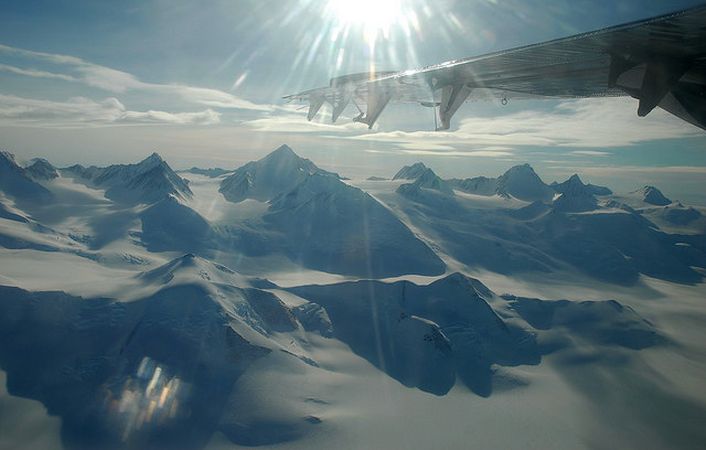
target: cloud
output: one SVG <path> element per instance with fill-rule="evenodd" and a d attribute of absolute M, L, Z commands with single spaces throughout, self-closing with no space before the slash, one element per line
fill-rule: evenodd
<path fill-rule="evenodd" d="M 320 120 L 307 121 L 305 113 L 300 112 L 294 107 L 289 105 L 279 107 L 269 115 L 260 118 L 242 122 L 242 125 L 253 129 L 257 131 L 287 133 L 300 133 L 339 134 L 348 134 L 363 133 L 368 131 L 366 126 L 361 124 L 347 121 L 342 116 L 339 123 L 333 124 L 321 121 L 326 115 L 326 111 L 322 111 L 317 118 Z"/>
<path fill-rule="evenodd" d="M 601 151 L 583 150 L 576 150 L 578 151 L 573 151 L 569 152 L 570 154 L 580 156 L 599 156 L 597 157 L 608 156 L 612 154 L 613 153 Z"/>
<path fill-rule="evenodd" d="M 54 127 L 63 127 L 67 128 L 91 125 L 142 124 L 199 124 L 203 125 L 216 124 L 220 122 L 220 113 L 210 109 L 194 112 L 182 112 L 174 113 L 153 110 L 145 111 L 130 111 L 117 99 L 113 97 L 107 98 L 101 101 L 96 101 L 83 97 L 76 97 L 62 102 L 27 98 L 9 95 L 0 95 L 0 124 Z"/>
<path fill-rule="evenodd" d="M 165 84 L 144 82 L 133 75 L 129 73 L 89 62 L 73 56 L 32 51 L 8 46 L 0 44 L 0 53 L 21 57 L 28 60 L 47 62 L 61 67 L 71 73 L 61 73 L 49 72 L 32 69 L 23 69 L 12 66 L 4 65 L 0 69 L 20 75 L 35 77 L 62 79 L 67 81 L 78 82 L 113 93 L 124 93 L 128 91 L 139 91 L 152 93 L 169 97 L 177 97 L 186 102 L 224 109 L 233 109 L 257 111 L 271 111 L 273 106 L 257 104 L 220 90 L 170 83 Z"/>
<path fill-rule="evenodd" d="M 547 169 L 572 171 L 579 170 L 583 173 L 596 176 L 618 176 L 628 174 L 665 174 L 684 175 L 689 174 L 702 175 L 706 175 L 706 166 L 663 166 L 659 167 L 641 166 L 628 165 L 620 166 L 575 166 L 555 165 L 553 166 L 547 166 Z"/>
<path fill-rule="evenodd" d="M 399 131 L 372 133 L 349 137 L 353 139 L 374 142 L 393 143 L 405 148 L 437 148 L 452 147 L 458 150 L 470 143 L 474 145 L 489 145 L 597 148 L 631 146 L 650 141 L 703 136 L 703 132 L 660 109 L 655 110 L 646 118 L 638 118 L 635 112 L 636 104 L 632 99 L 620 98 L 598 98 L 563 101 L 549 111 L 526 110 L 502 116 L 488 117 L 467 117 L 460 120 L 458 130 L 443 132 L 420 131 L 408 132 Z M 579 150 L 583 156 L 606 156 L 589 150 Z"/>
<path fill-rule="evenodd" d="M 27 69 L 0 63 L 0 71 L 12 73 L 18 75 L 40 78 L 58 79 L 66 81 L 77 81 L 76 78 L 68 75 L 32 69 Z"/>
<path fill-rule="evenodd" d="M 488 150 L 464 151 L 441 151 L 419 150 L 408 150 L 404 149 L 390 150 L 382 150 L 368 149 L 364 151 L 369 153 L 390 154 L 406 154 L 420 156 L 445 157 L 470 157 L 493 158 L 505 158 L 514 156 L 514 153 L 510 151 Z"/>

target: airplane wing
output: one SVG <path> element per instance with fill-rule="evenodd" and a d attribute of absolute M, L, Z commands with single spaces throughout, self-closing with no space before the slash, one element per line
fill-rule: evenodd
<path fill-rule="evenodd" d="M 509 99 L 548 98 L 576 98 L 618 96 L 629 96 L 639 100 L 638 114 L 641 118 L 658 106 L 695 126 L 706 129 L 706 4 L 698 7 L 666 15 L 555 40 L 475 57 L 451 61 L 419 69 L 400 72 L 366 73 L 348 75 L 331 79 L 329 86 L 310 90 L 285 97 L 289 101 L 300 101 L 309 103 L 308 120 L 312 120 L 325 102 L 332 106 L 332 123 L 336 120 L 348 105 L 353 103 L 361 113 L 352 120 L 367 124 L 370 129 L 390 101 L 413 102 L 436 109 L 437 130 L 449 130 L 451 118 L 465 101 L 500 98 L 504 104 Z"/>

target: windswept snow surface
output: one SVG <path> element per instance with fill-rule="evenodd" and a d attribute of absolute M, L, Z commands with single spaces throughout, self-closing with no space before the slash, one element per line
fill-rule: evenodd
<path fill-rule="evenodd" d="M 45 159 L 21 167 L 7 152 L 0 154 L 0 448 L 102 449 L 107 448 L 221 449 L 244 448 L 698 448 L 705 440 L 706 306 L 706 210 L 674 201 L 662 204 L 655 188 L 622 194 L 583 182 L 578 175 L 548 186 L 528 165 L 515 166 L 498 177 L 445 180 L 421 163 L 401 169 L 394 179 L 345 180 L 282 146 L 266 157 L 242 167 L 175 172 L 157 153 L 136 164 L 56 169 Z"/>

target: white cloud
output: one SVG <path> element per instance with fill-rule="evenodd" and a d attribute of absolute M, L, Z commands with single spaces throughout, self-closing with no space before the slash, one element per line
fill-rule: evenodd
<path fill-rule="evenodd" d="M 504 151 L 481 150 L 475 151 L 435 151 L 413 150 L 402 150 L 403 153 L 427 156 L 439 156 L 468 157 L 501 158 L 514 156 L 514 152 Z"/>
<path fill-rule="evenodd" d="M 220 113 L 207 109 L 203 111 L 173 113 L 162 111 L 130 111 L 117 99 L 113 97 L 107 98 L 101 101 L 96 101 L 83 97 L 78 97 L 61 102 L 28 98 L 9 95 L 0 95 L 0 124 L 9 125 L 22 125 L 52 127 L 70 127 L 98 125 L 133 124 L 216 124 L 220 122 Z"/>
<path fill-rule="evenodd" d="M 482 145 L 565 147 L 599 148 L 629 146 L 655 140 L 703 136 L 702 131 L 659 109 L 655 110 L 646 118 L 638 118 L 636 114 L 636 101 L 626 98 L 600 98 L 562 101 L 553 110 L 543 111 L 526 110 L 503 116 L 491 117 L 466 117 L 460 121 L 458 130 L 442 132 L 421 131 L 407 132 L 400 131 L 372 133 L 349 137 L 351 139 L 393 143 L 406 148 L 434 148 L 452 147 L 459 150 L 467 144 Z M 587 151 L 580 151 L 585 156 L 599 156 L 598 152 L 591 154 Z"/>
<path fill-rule="evenodd" d="M 575 151 L 571 151 L 570 154 L 580 156 L 599 156 L 597 157 L 608 156 L 612 154 L 609 152 L 600 151 L 584 150 L 579 150 Z"/>
<path fill-rule="evenodd" d="M 33 69 L 27 69 L 0 63 L 0 71 L 12 73 L 18 75 L 40 78 L 58 79 L 66 81 L 77 81 L 76 78 L 68 75 L 62 74 Z"/>
<path fill-rule="evenodd" d="M 664 166 L 660 167 L 640 166 L 629 165 L 621 166 L 575 166 L 555 165 L 553 166 L 548 166 L 547 169 L 572 171 L 579 170 L 583 173 L 595 176 L 619 176 L 627 174 L 673 174 L 675 175 L 684 174 L 706 175 L 706 166 Z"/>
<path fill-rule="evenodd" d="M 241 124 L 258 131 L 288 133 L 318 133 L 351 134 L 365 132 L 367 131 L 367 126 L 360 124 L 347 121 L 342 117 L 340 123 L 333 124 L 320 121 L 326 115 L 324 110 L 318 118 L 320 120 L 307 121 L 305 114 L 297 111 L 290 106 L 278 107 L 278 112 L 273 111 L 270 115 L 256 119 L 245 121 Z"/>
<path fill-rule="evenodd" d="M 257 104 L 220 90 L 170 83 L 164 84 L 144 82 L 129 73 L 92 63 L 76 57 L 66 55 L 45 53 L 16 48 L 0 44 L 0 53 L 19 56 L 28 60 L 42 61 L 61 66 L 71 73 L 58 73 L 19 68 L 5 65 L 5 69 L 0 69 L 20 75 L 49 78 L 59 78 L 69 81 L 80 82 L 93 87 L 115 93 L 123 93 L 129 91 L 143 91 L 171 97 L 177 97 L 186 102 L 224 109 L 234 109 L 260 111 L 271 111 L 273 106 Z"/>
<path fill-rule="evenodd" d="M 368 149 L 364 151 L 369 153 L 388 154 L 406 154 L 420 156 L 445 157 L 470 157 L 493 158 L 505 158 L 514 156 L 514 153 L 510 151 L 488 150 L 464 151 L 442 151 L 420 150 L 410 150 L 406 149 L 390 150 L 382 150 Z"/>

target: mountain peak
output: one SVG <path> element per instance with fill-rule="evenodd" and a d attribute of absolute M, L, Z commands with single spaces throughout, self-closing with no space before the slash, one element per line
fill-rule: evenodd
<path fill-rule="evenodd" d="M 156 151 L 138 163 L 134 164 L 117 164 L 102 168 L 90 168 L 86 170 L 80 167 L 74 168 L 73 172 L 88 180 L 92 185 L 106 189 L 105 196 L 113 200 L 124 203 L 153 203 L 163 199 L 171 194 L 182 198 L 191 196 L 192 194 L 187 182 L 175 173 Z"/>
<path fill-rule="evenodd" d="M 423 174 L 428 170 L 424 163 L 420 162 L 416 162 L 410 166 L 404 166 L 394 175 L 393 180 L 402 179 L 408 179 L 412 180 L 416 179 Z"/>
<path fill-rule="evenodd" d="M 433 190 L 449 196 L 455 196 L 452 187 L 447 182 L 443 180 L 430 168 L 425 168 L 423 172 L 418 176 L 414 182 L 400 185 L 396 191 L 398 193 L 410 197 L 415 197 L 421 194 L 423 189 Z"/>
<path fill-rule="evenodd" d="M 268 156 L 279 155 L 284 155 L 300 157 L 293 151 L 293 149 L 286 144 L 283 144 L 269 154 Z"/>
<path fill-rule="evenodd" d="M 310 160 L 303 158 L 296 154 L 292 148 L 285 144 L 283 144 L 260 160 L 261 161 L 271 164 L 290 164 L 301 165 Z"/>
<path fill-rule="evenodd" d="M 0 151 L 0 190 L 17 200 L 24 201 L 48 201 L 53 196 L 46 188 L 33 180 L 27 170 L 18 165 L 13 154 L 6 151 Z"/>
<path fill-rule="evenodd" d="M 507 176 L 519 174 L 532 174 L 536 175 L 536 173 L 532 167 L 529 163 L 522 164 L 516 165 L 507 170 L 503 175 Z"/>
<path fill-rule="evenodd" d="M 280 195 L 288 192 L 311 175 L 318 174 L 340 179 L 337 174 L 320 169 L 308 159 L 299 157 L 288 145 L 282 145 L 259 161 L 252 161 L 237 169 L 229 176 L 223 179 L 219 190 L 227 200 L 236 203 L 249 198 L 261 201 L 269 201 Z"/>
<path fill-rule="evenodd" d="M 164 162 L 163 158 L 156 152 L 153 152 L 153 153 L 138 163 L 138 165 L 143 166 L 150 165 L 155 165 L 160 164 Z"/>
<path fill-rule="evenodd" d="M 31 161 L 31 164 L 25 167 L 26 172 L 33 178 L 39 180 L 51 180 L 58 177 L 58 174 L 55 167 L 45 159 L 41 158 L 36 158 Z"/>
<path fill-rule="evenodd" d="M 530 201 L 540 200 L 545 201 L 551 200 L 554 194 L 553 190 L 541 180 L 534 170 L 528 163 L 513 166 L 498 178 L 496 192 L 501 195 L 514 197 L 521 200 Z"/>
<path fill-rule="evenodd" d="M 16 165 L 14 154 L 4 150 L 0 150 L 0 161 L 3 161 L 11 163 L 12 165 Z"/>
<path fill-rule="evenodd" d="M 584 185 L 584 184 L 578 174 L 572 174 L 567 181 L 570 183 L 581 184 L 579 185 Z"/>
<path fill-rule="evenodd" d="M 659 189 L 654 186 L 647 185 L 634 192 L 641 196 L 643 201 L 647 203 L 659 206 L 663 206 L 673 203 L 670 199 L 663 195 L 663 194 Z"/>
<path fill-rule="evenodd" d="M 578 174 L 574 174 L 566 180 L 560 183 L 554 182 L 551 186 L 557 193 L 573 195 L 577 193 L 582 193 L 582 195 L 596 195 L 603 196 L 612 194 L 612 191 L 606 187 L 594 185 L 589 183 L 584 183 Z"/>

